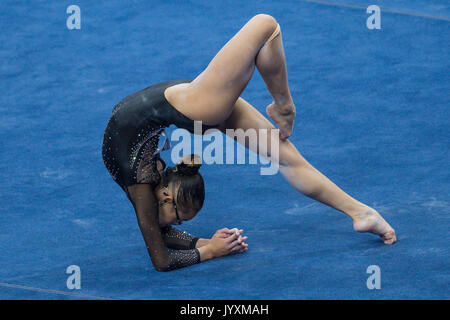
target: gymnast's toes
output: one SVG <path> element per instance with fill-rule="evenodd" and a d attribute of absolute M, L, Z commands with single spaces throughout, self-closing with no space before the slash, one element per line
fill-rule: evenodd
<path fill-rule="evenodd" d="M 354 219 L 354 224 L 353 224 L 355 231 L 363 233 L 368 232 L 373 233 L 380 236 L 382 240 L 385 244 L 392 244 L 396 242 L 396 235 L 394 230 L 383 218 L 377 211 L 371 208 L 366 208 L 358 214 Z"/>
<path fill-rule="evenodd" d="M 278 105 L 274 103 L 267 106 L 266 111 L 268 115 L 277 125 L 280 131 L 280 138 L 283 140 L 287 139 L 292 134 L 296 112 L 295 105 L 291 103 L 284 105 Z"/>
<path fill-rule="evenodd" d="M 385 244 L 390 244 L 388 245 L 395 243 L 397 241 L 395 232 L 392 228 L 392 230 L 385 233 L 382 237 L 382 239 Z"/>

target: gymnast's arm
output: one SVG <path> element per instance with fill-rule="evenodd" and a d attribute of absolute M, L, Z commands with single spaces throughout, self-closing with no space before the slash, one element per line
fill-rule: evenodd
<path fill-rule="evenodd" d="M 152 187 L 148 184 L 137 184 L 127 188 L 129 198 L 133 204 L 138 221 L 139 226 L 148 250 L 152 263 L 157 271 L 168 271 L 192 265 L 213 258 L 212 250 L 208 250 L 208 246 L 186 250 L 169 250 L 163 239 L 158 219 L 156 200 Z"/>
<path fill-rule="evenodd" d="M 167 247 L 172 249 L 183 250 L 187 250 L 191 249 L 200 248 L 208 244 L 210 240 L 196 237 L 178 229 L 171 226 L 169 226 L 161 229 L 163 239 Z"/>

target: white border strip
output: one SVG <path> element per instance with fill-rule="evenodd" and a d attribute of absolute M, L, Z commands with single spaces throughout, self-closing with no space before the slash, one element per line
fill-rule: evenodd
<path fill-rule="evenodd" d="M 431 19 L 445 21 L 450 21 L 450 17 L 441 16 L 437 16 L 429 14 L 402 10 L 392 9 L 381 7 L 381 12 L 384 12 L 405 15 L 419 17 Z M 334 2 L 330 1 L 320 0 L 300 0 L 300 1 L 325 5 L 332 6 L 352 8 L 358 9 L 362 9 L 366 10 L 365 6 L 347 3 Z"/>
<path fill-rule="evenodd" d="M 38 292 L 49 293 L 62 295 L 71 296 L 90 299 L 99 300 L 114 300 L 114 299 L 96 296 L 92 296 L 78 293 L 61 291 L 57 290 L 48 289 L 33 287 L 14 284 L 8 283 L 0 282 L 0 287 L 5 287 L 33 291 Z"/>

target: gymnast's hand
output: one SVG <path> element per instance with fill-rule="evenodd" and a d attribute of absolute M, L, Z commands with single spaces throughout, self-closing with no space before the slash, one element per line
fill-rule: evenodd
<path fill-rule="evenodd" d="M 213 237 L 211 239 L 207 246 L 210 251 L 212 255 L 212 258 L 216 258 L 232 254 L 245 252 L 249 246 L 244 242 L 248 237 L 242 237 L 243 230 L 223 228 L 224 229 L 217 230 Z"/>
<path fill-rule="evenodd" d="M 244 242 L 249 238 L 246 236 L 242 236 L 244 230 L 242 229 L 238 230 L 237 228 L 232 228 L 234 229 L 228 230 L 226 227 L 225 229 L 225 233 L 228 233 L 228 236 L 232 236 L 235 233 L 239 234 L 238 235 L 238 247 L 240 244 L 240 248 L 236 248 L 236 251 L 232 253 L 240 253 L 244 252 L 248 250 L 248 244 Z"/>

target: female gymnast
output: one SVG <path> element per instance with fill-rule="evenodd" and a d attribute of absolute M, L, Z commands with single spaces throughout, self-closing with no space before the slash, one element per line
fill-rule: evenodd
<path fill-rule="evenodd" d="M 359 232 L 370 232 L 380 236 L 384 243 L 391 244 L 396 241 L 395 231 L 376 210 L 352 198 L 306 161 L 295 147 L 287 138 L 291 135 L 296 111 L 289 89 L 285 58 L 280 26 L 272 15 L 258 14 L 249 20 L 221 49 L 203 72 L 193 80 L 168 81 L 151 86 L 128 96 L 115 106 L 105 131 L 102 152 L 104 162 L 113 179 L 120 185 L 133 205 L 151 260 L 156 270 L 165 271 L 187 266 L 207 260 L 235 253 L 241 253 L 247 251 L 243 230 L 225 228 L 217 231 L 211 239 L 200 239 L 170 226 L 193 218 L 202 207 L 205 193 L 203 180 L 198 171 L 200 166 L 193 156 L 185 156 L 177 166 L 168 168 L 160 157 L 159 138 L 165 127 L 173 125 L 193 132 L 194 120 L 203 121 L 202 133 L 213 127 L 226 133 L 225 129 L 256 129 L 277 130 L 268 120 L 249 103 L 240 97 L 256 67 L 264 80 L 273 101 L 265 110 L 279 128 L 279 159 L 269 158 L 278 161 L 280 172 L 293 187 L 301 193 L 348 215 L 353 221 L 353 228 Z M 270 154 L 270 137 L 267 142 L 258 141 L 256 148 L 245 141 L 245 146 L 255 152 L 265 155 Z"/>

